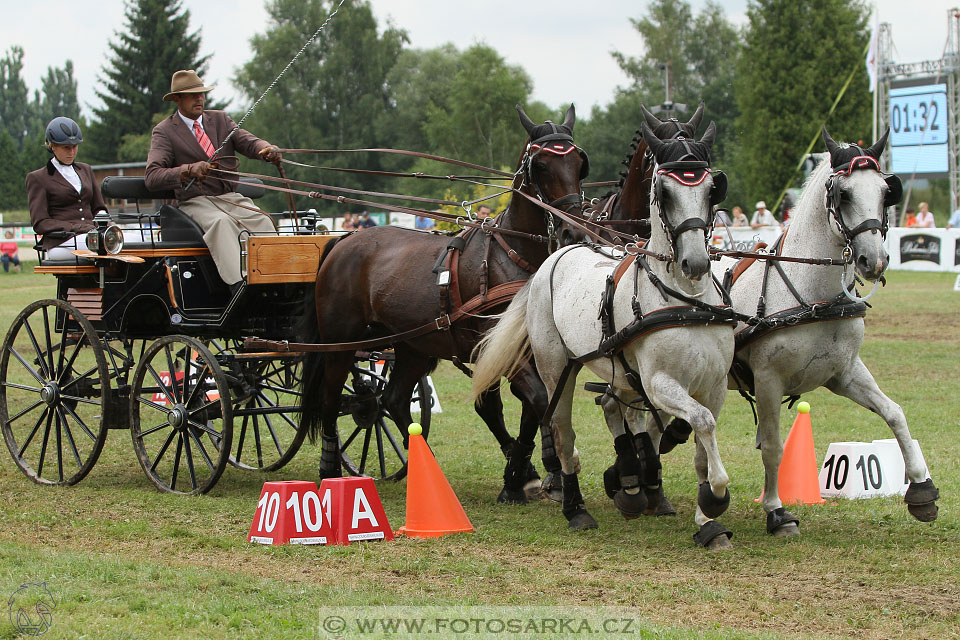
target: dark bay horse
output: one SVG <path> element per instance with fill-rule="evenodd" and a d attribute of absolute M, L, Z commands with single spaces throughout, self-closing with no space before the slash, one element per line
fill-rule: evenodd
<path fill-rule="evenodd" d="M 597 232 L 612 242 L 623 244 L 618 233 L 645 239 L 650 235 L 649 221 L 650 215 L 649 197 L 654 160 L 647 143 L 638 128 L 631 142 L 631 151 L 624 161 L 627 169 L 621 173 L 617 190 L 602 197 L 591 201 L 583 207 L 585 222 L 598 224 Z M 702 101 L 688 122 L 681 122 L 674 118 L 662 121 L 641 105 L 641 110 L 645 122 L 657 137 L 666 140 L 682 136 L 692 141 L 702 119 L 704 108 Z M 560 234 L 560 245 L 565 246 L 581 242 L 587 239 L 583 231 L 562 222 Z"/>
<path fill-rule="evenodd" d="M 367 228 L 328 244 L 321 259 L 315 286 L 316 329 L 308 342 L 339 343 L 399 334 L 435 321 L 439 330 L 394 343 L 395 367 L 382 396 L 383 404 L 400 428 L 406 446 L 406 427 L 412 422 L 409 405 L 417 381 L 436 366 L 439 359 L 470 361 L 473 348 L 492 322 L 485 317 L 503 311 L 513 294 L 548 256 L 548 241 L 558 226 L 549 212 L 522 196 L 514 195 L 508 208 L 496 218 L 495 226 L 467 230 L 453 238 L 389 226 Z M 572 104 L 562 124 L 534 124 L 518 106 L 521 122 L 529 135 L 512 186 L 539 201 L 567 210 L 581 207 L 580 183 L 586 175 L 587 157 L 572 141 L 575 113 Z M 305 364 L 304 393 L 300 416 L 312 439 L 322 435 L 321 477 L 339 477 L 342 472 L 339 455 L 337 421 L 341 393 L 355 355 L 350 351 L 311 354 Z M 529 459 L 540 417 L 546 409 L 547 394 L 533 366 L 528 366 L 510 379 L 511 390 L 523 403 L 519 441 L 512 440 L 504 427 L 498 387 L 492 387 L 477 405 L 477 410 L 509 456 L 501 501 L 523 501 L 523 484 L 528 478 Z M 446 327 L 444 319 L 481 296 L 488 301 Z"/>

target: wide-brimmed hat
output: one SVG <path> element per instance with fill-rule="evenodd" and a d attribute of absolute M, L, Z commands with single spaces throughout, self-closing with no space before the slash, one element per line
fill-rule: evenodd
<path fill-rule="evenodd" d="M 766 209 L 766 205 L 765 201 L 758 201 L 756 204 L 756 209 Z"/>
<path fill-rule="evenodd" d="M 174 73 L 171 80 L 171 91 L 163 96 L 163 101 L 172 101 L 173 96 L 180 93 L 205 93 L 210 91 L 216 87 L 212 86 L 209 87 L 205 86 L 195 70 L 179 70 Z"/>

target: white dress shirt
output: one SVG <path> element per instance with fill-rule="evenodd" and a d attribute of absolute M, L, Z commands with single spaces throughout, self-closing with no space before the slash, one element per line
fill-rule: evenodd
<path fill-rule="evenodd" d="M 81 181 L 73 165 L 66 165 L 59 162 L 55 156 L 51 160 L 52 164 L 63 177 L 69 183 L 80 193 L 82 188 Z"/>

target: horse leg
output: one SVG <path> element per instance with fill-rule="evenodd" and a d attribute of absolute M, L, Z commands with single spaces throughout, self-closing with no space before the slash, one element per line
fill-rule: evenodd
<path fill-rule="evenodd" d="M 643 469 L 643 485 L 647 498 L 648 506 L 643 515 L 662 516 L 669 516 L 676 515 L 676 511 L 663 492 L 662 473 L 662 466 L 658 447 L 659 443 L 656 439 L 660 436 L 659 427 L 652 415 L 645 422 L 645 428 L 634 434 L 634 444 Z M 637 424 L 643 424 L 637 411 Z"/>
<path fill-rule="evenodd" d="M 794 514 L 785 510 L 779 497 L 778 478 L 779 468 L 782 457 L 783 447 L 779 429 L 781 402 L 783 395 L 783 387 L 780 379 L 773 370 L 755 371 L 755 379 L 764 381 L 764 385 L 758 385 L 756 389 L 756 407 L 758 422 L 758 436 L 765 476 L 762 505 L 766 515 L 766 526 L 768 533 L 780 537 L 799 535 L 799 520 Z"/>
<path fill-rule="evenodd" d="M 342 477 L 342 472 L 339 437 L 337 423 L 340 411 L 343 388 L 354 360 L 354 353 L 337 353 L 328 354 L 325 359 L 322 389 L 323 405 L 321 416 L 321 427 L 322 447 L 319 468 L 319 475 L 321 479 Z"/>
<path fill-rule="evenodd" d="M 409 438 L 407 428 L 413 421 L 410 410 L 411 400 L 417 384 L 436 364 L 436 360 L 418 353 L 404 345 L 397 345 L 395 349 L 395 357 L 393 369 L 381 396 L 381 400 L 384 406 L 401 432 L 404 449 L 408 448 Z"/>
<path fill-rule="evenodd" d="M 939 514 L 936 501 L 939 497 L 939 490 L 927 476 L 918 446 L 914 445 L 902 408 L 883 393 L 859 356 L 853 365 L 825 386 L 836 394 L 849 398 L 855 402 L 881 416 L 894 433 L 900 447 L 905 464 L 906 474 L 910 481 L 905 497 L 909 512 L 918 520 L 926 522 L 935 520 Z"/>
<path fill-rule="evenodd" d="M 518 446 L 516 440 L 511 437 L 504 424 L 503 407 L 499 386 L 493 386 L 479 396 L 475 405 L 475 410 L 496 438 L 507 461 L 504 473 L 504 486 L 497 498 L 498 503 L 521 504 L 526 503 L 526 497 L 523 491 L 524 480 L 521 478 L 521 474 L 514 471 L 515 466 L 510 463 L 519 457 L 523 459 L 523 453 Z"/>
<path fill-rule="evenodd" d="M 512 467 L 512 474 L 524 483 L 522 489 L 533 497 L 539 497 L 542 488 L 548 493 L 553 482 L 549 477 L 544 481 L 546 488 L 539 482 L 540 477 L 530 460 L 535 443 L 536 434 L 539 428 L 542 438 L 543 456 L 546 468 L 556 473 L 560 470 L 559 460 L 554 452 L 553 437 L 549 428 L 540 425 L 548 407 L 548 393 L 534 366 L 526 365 L 511 379 L 511 391 L 522 403 L 520 430 L 517 437 L 517 456 L 512 457 L 508 467 Z M 557 476 L 554 500 L 559 501 L 563 497 L 559 495 L 559 478 Z"/>
<path fill-rule="evenodd" d="M 647 507 L 647 497 L 641 486 L 643 471 L 633 440 L 633 435 L 625 429 L 626 419 L 616 391 L 612 393 L 605 393 L 601 398 L 601 404 L 608 429 L 613 437 L 616 456 L 615 464 L 604 472 L 604 483 L 606 492 L 613 498 L 615 506 L 626 519 L 638 518 Z"/>
<path fill-rule="evenodd" d="M 648 392 L 651 402 L 665 412 L 688 422 L 693 429 L 697 445 L 695 460 L 699 485 L 695 522 L 701 529 L 693 536 L 696 543 L 709 548 L 723 548 L 731 546 L 729 542 L 732 533 L 714 520 L 726 510 L 730 500 L 727 488 L 729 479 L 721 460 L 715 435 L 716 425 L 715 413 L 692 398 L 684 388 L 669 375 L 659 372 L 651 376 Z M 711 398 L 710 405 L 718 405 L 714 411 L 718 411 L 723 402 Z M 719 388 L 712 396 L 719 396 Z"/>

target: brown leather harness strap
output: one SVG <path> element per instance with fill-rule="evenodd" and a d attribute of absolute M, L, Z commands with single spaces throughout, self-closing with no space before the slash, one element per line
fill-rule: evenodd
<path fill-rule="evenodd" d="M 748 256 L 740 259 L 734 267 L 732 271 L 732 275 L 728 287 L 731 287 L 744 272 L 757 260 L 757 256 Z M 751 252 L 755 253 L 769 246 L 764 242 L 759 242 L 752 248 Z"/>
<path fill-rule="evenodd" d="M 493 232 L 492 235 L 511 260 L 519 267 L 530 273 L 535 273 L 537 269 L 524 259 L 512 248 L 508 245 L 498 230 Z"/>
<path fill-rule="evenodd" d="M 396 334 L 358 341 L 334 343 L 296 343 L 249 338 L 244 341 L 243 351 L 316 352 L 354 351 L 384 346 L 405 341 L 436 331 L 449 330 L 455 322 L 466 316 L 475 315 L 511 300 L 527 281 L 523 280 L 500 284 L 490 289 L 485 299 L 480 295 L 473 297 L 452 313 L 443 315 L 430 322 L 413 329 Z"/>
<path fill-rule="evenodd" d="M 621 279 L 633 264 L 636 258 L 636 254 L 630 254 L 619 263 L 614 272 L 614 288 L 618 285 Z"/>

